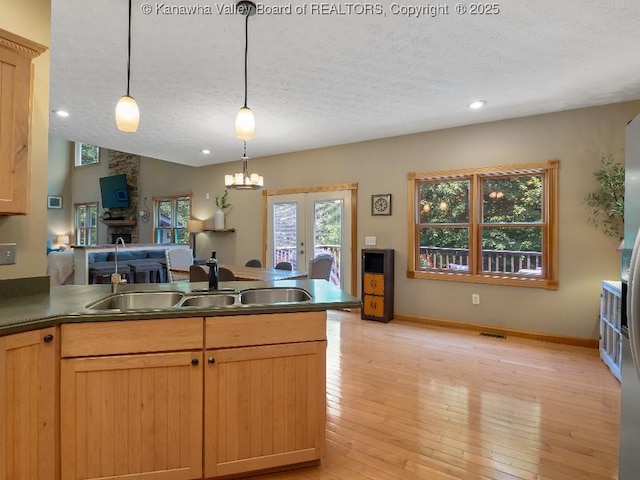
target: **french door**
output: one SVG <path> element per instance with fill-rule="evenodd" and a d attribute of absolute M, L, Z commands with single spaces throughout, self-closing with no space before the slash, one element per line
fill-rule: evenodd
<path fill-rule="evenodd" d="M 334 260 L 330 277 L 330 281 L 341 288 L 351 291 L 352 239 L 351 224 L 352 226 L 351 190 L 336 190 L 301 193 L 268 195 L 267 206 L 266 266 L 274 267 L 281 262 L 289 262 L 294 270 L 307 271 L 309 260 L 320 254 L 331 254 Z"/>

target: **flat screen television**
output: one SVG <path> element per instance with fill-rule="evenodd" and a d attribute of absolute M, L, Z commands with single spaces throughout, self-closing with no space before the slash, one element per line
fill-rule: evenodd
<path fill-rule="evenodd" d="M 101 194 L 103 208 L 125 208 L 129 206 L 129 196 L 127 184 L 126 174 L 121 174 L 105 177 L 99 179 Z"/>

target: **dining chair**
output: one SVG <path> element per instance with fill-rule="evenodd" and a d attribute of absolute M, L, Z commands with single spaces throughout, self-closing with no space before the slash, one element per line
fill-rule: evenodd
<path fill-rule="evenodd" d="M 205 268 L 200 265 L 190 265 L 189 270 L 189 282 L 199 282 L 208 281 L 209 277 L 208 273 Z"/>
<path fill-rule="evenodd" d="M 282 270 L 286 270 L 290 271 L 293 270 L 292 266 L 290 262 L 284 262 L 284 261 L 276 264 L 274 268 L 277 269 Z"/>
<path fill-rule="evenodd" d="M 324 279 L 328 281 L 330 277 L 331 270 L 333 262 L 333 256 L 328 254 L 321 254 L 312 259 L 310 259 L 308 265 L 307 278 L 312 279 Z"/>
<path fill-rule="evenodd" d="M 178 268 L 188 270 L 193 263 L 193 254 L 192 249 L 184 248 L 167 249 L 165 253 L 167 264 L 167 268 L 168 278 L 170 282 L 185 280 L 189 279 L 191 275 L 172 272 L 172 268 Z"/>
<path fill-rule="evenodd" d="M 229 269 L 224 267 L 219 267 L 218 271 L 219 277 L 219 281 L 235 281 L 236 277 L 234 273 Z"/>
<path fill-rule="evenodd" d="M 250 260 L 246 262 L 245 266 L 248 267 L 254 267 L 261 268 L 262 266 L 261 261 L 257 259 L 250 259 Z"/>

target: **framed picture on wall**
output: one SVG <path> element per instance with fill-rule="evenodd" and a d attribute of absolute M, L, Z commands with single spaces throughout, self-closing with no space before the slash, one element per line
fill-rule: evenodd
<path fill-rule="evenodd" d="M 50 208 L 61 209 L 62 207 L 62 196 L 51 196 L 51 195 L 47 197 L 47 207 Z"/>
<path fill-rule="evenodd" d="M 371 215 L 375 216 L 380 215 L 391 215 L 391 194 L 376 194 L 371 196 Z"/>

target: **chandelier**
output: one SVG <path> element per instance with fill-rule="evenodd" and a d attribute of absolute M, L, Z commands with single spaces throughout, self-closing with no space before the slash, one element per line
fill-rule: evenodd
<path fill-rule="evenodd" d="M 231 189 L 257 190 L 263 188 L 264 182 L 263 177 L 255 173 L 248 174 L 248 157 L 246 151 L 246 141 L 252 139 L 255 131 L 255 121 L 252 110 L 247 107 L 247 87 L 248 53 L 248 25 L 249 17 L 256 13 L 256 4 L 247 0 L 242 0 L 237 3 L 237 12 L 245 15 L 245 38 L 244 61 L 244 105 L 237 114 L 235 126 L 236 133 L 236 137 L 243 141 L 242 172 L 229 175 L 225 175 L 225 187 Z"/>

